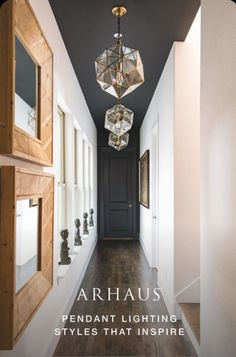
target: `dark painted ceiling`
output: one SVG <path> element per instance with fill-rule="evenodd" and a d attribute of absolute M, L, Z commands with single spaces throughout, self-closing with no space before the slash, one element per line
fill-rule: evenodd
<path fill-rule="evenodd" d="M 117 19 L 112 15 L 111 10 L 115 5 L 123 5 L 127 7 L 128 12 L 121 20 L 121 31 L 123 35 L 123 43 L 128 46 L 139 50 L 143 61 L 145 74 L 145 83 L 122 100 L 123 104 L 135 112 L 135 122 L 134 127 L 139 127 L 144 117 L 174 41 L 183 41 L 186 36 L 200 5 L 200 0 L 122 0 L 118 1 L 112 0 L 49 0 L 76 73 L 95 123 L 98 128 L 103 127 L 105 111 L 116 103 L 116 98 L 102 91 L 95 79 L 94 61 L 105 49 L 114 43 L 113 35 L 117 28 Z"/>

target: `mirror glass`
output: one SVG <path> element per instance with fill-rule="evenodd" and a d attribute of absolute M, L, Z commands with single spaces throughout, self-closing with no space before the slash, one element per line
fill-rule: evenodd
<path fill-rule="evenodd" d="M 37 111 L 37 74 L 38 68 L 16 35 L 15 40 L 15 61 L 16 59 L 15 66 L 15 125 L 34 137 L 38 137 L 37 129 L 38 125 Z"/>
<path fill-rule="evenodd" d="M 39 214 L 40 200 L 34 198 L 29 200 L 21 200 L 17 201 L 16 214 L 16 292 L 20 290 L 38 270 L 38 260 L 39 222 Z"/>

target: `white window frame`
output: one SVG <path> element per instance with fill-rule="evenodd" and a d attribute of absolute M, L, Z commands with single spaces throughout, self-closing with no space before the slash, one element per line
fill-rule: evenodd
<path fill-rule="evenodd" d="M 58 149 L 60 153 L 58 156 L 58 220 L 59 230 L 67 228 L 67 196 L 66 163 L 66 144 L 67 146 L 66 137 L 66 114 L 58 104 L 57 110 L 58 126 L 58 139 L 59 137 Z"/>
<path fill-rule="evenodd" d="M 88 147 L 89 152 L 89 156 L 88 154 L 89 160 L 89 208 L 93 208 L 94 210 L 93 194 L 94 196 L 94 170 L 93 163 L 94 165 L 93 154 L 93 148 L 92 144 L 89 144 L 89 149 Z"/>
<path fill-rule="evenodd" d="M 74 204 L 73 211 L 73 216 L 74 220 L 81 217 L 80 216 L 79 203 L 80 198 L 79 189 L 79 131 L 75 126 L 73 129 L 73 146 L 74 160 L 73 171 L 74 169 L 73 180 L 74 202 L 72 203 Z"/>
<path fill-rule="evenodd" d="M 83 145 L 83 134 L 81 130 L 78 130 L 78 177 L 78 198 L 79 196 L 78 204 L 78 208 L 79 218 L 81 222 L 81 233 L 82 231 L 83 220 L 84 206 L 84 185 L 83 180 L 84 182 L 84 176 L 83 172 L 84 168 Z"/>
<path fill-rule="evenodd" d="M 83 141 L 83 198 L 84 198 L 83 202 L 84 214 L 86 211 L 89 215 L 89 208 L 90 210 L 89 203 L 89 166 L 88 147 L 88 142 L 86 138 L 84 136 Z"/>

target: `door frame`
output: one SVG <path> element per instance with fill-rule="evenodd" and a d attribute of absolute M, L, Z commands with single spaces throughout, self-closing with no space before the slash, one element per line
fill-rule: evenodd
<path fill-rule="evenodd" d="M 152 191 L 152 204 L 151 208 L 152 222 L 152 266 L 158 270 L 159 264 L 159 113 L 157 120 L 153 126 L 152 129 L 151 152 L 151 175 L 152 179 L 151 183 Z"/>

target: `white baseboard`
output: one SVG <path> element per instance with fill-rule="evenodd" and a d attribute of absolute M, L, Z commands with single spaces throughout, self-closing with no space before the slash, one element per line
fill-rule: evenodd
<path fill-rule="evenodd" d="M 141 238 L 141 236 L 139 240 L 142 247 L 142 248 L 147 260 L 150 267 L 153 268 L 152 263 L 152 262 L 148 253 L 144 244 L 143 240 Z"/>
<path fill-rule="evenodd" d="M 187 320 L 185 317 L 184 313 L 182 313 L 182 322 L 186 332 L 192 344 L 194 349 L 198 356 L 200 356 L 200 346 Z"/>
<path fill-rule="evenodd" d="M 164 300 L 165 304 L 169 314 L 171 315 L 175 313 L 174 304 L 171 304 L 165 293 L 165 292 L 162 288 L 160 280 L 158 278 L 157 284 L 158 282 L 158 285 L 161 290 L 162 296 Z M 139 240 L 149 265 L 152 268 L 154 268 L 151 263 L 149 254 L 148 254 L 145 246 L 140 235 L 140 239 Z"/>
<path fill-rule="evenodd" d="M 171 302 L 167 295 L 165 291 L 162 287 L 163 286 L 161 281 L 158 277 L 158 285 L 161 290 L 162 296 L 166 307 L 169 314 L 170 315 L 174 315 L 175 313 L 175 306 L 171 298 Z"/>

